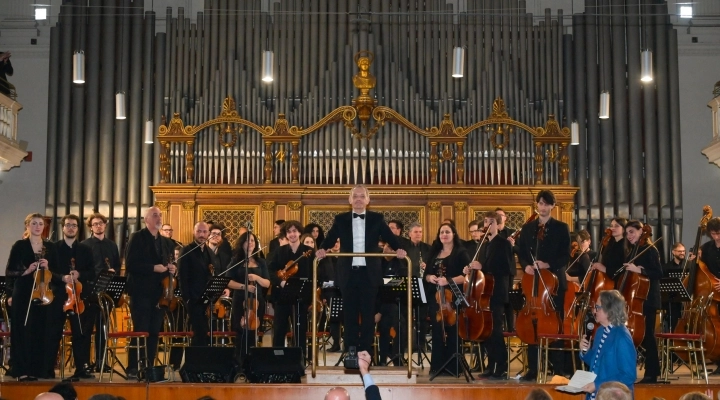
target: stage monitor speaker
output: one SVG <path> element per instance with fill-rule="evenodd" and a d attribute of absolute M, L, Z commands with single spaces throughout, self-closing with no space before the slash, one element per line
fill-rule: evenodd
<path fill-rule="evenodd" d="M 230 383 L 234 382 L 238 367 L 234 356 L 235 348 L 231 347 L 220 347 L 192 346 L 185 349 L 185 362 L 180 370 L 180 375 L 183 382 L 200 383 Z"/>
<path fill-rule="evenodd" d="M 254 383 L 301 383 L 301 378 L 304 374 L 304 367 L 303 356 L 299 347 L 252 347 L 244 369 L 249 382 Z"/>

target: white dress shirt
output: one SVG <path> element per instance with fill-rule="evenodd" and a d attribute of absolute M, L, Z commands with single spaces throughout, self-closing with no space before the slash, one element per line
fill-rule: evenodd
<path fill-rule="evenodd" d="M 357 218 L 352 218 L 353 246 L 353 253 L 365 253 L 365 219 Z M 365 257 L 353 257 L 352 262 L 352 266 L 366 266 L 366 261 Z M 359 215 L 366 215 L 364 211 Z"/>

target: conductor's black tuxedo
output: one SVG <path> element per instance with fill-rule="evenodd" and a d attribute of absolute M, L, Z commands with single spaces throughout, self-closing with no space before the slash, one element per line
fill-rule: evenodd
<path fill-rule="evenodd" d="M 353 266 L 353 257 L 340 257 L 336 265 L 336 285 L 340 288 L 343 299 L 345 335 L 344 339 L 345 347 L 356 346 L 358 352 L 363 350 L 370 351 L 374 334 L 374 306 L 377 296 L 378 289 L 382 282 L 382 269 L 380 257 L 366 257 L 364 266 Z M 385 222 L 382 214 L 365 210 L 364 217 L 365 246 L 364 253 L 381 253 L 377 243 L 381 238 L 396 250 L 400 247 L 398 240 Z M 353 253 L 353 212 L 348 212 L 337 215 L 332 226 L 328 232 L 322 247 L 326 249 L 333 246 L 340 238 L 340 253 Z M 359 316 L 363 322 L 361 326 L 358 321 Z"/>

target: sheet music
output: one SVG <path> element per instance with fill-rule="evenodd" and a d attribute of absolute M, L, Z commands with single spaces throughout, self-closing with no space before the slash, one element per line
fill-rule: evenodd
<path fill-rule="evenodd" d="M 555 388 L 556 390 L 571 393 L 579 393 L 583 392 L 581 388 L 590 383 L 594 382 L 596 378 L 596 374 L 588 371 L 581 370 L 577 370 L 571 379 L 568 385 L 563 386 L 559 386 Z"/>
<path fill-rule="evenodd" d="M 418 280 L 417 281 L 418 286 L 420 293 L 421 300 L 423 304 L 427 304 L 427 301 L 424 287 L 423 283 L 423 279 L 419 277 L 418 277 L 414 279 Z"/>

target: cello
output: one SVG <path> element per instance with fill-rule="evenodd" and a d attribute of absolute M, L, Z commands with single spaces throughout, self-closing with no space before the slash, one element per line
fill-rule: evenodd
<path fill-rule="evenodd" d="M 577 310 L 577 305 L 582 302 L 581 298 L 577 295 L 582 293 L 582 286 L 577 282 L 567 281 L 567 287 L 563 300 L 565 313 L 563 321 L 563 333 L 567 334 L 569 333 L 578 332 L 578 324 L 581 322 L 576 319 L 576 317 L 581 310 Z M 577 242 L 573 242 L 571 246 L 571 256 L 574 260 L 569 264 L 565 271 L 570 270 L 571 267 L 578 262 L 578 261 L 587 250 L 580 252 L 580 246 Z"/>
<path fill-rule="evenodd" d="M 648 278 L 638 273 L 630 271 L 624 267 L 618 271 L 617 288 L 626 301 L 628 309 L 628 319 L 626 325 L 632 336 L 633 342 L 636 347 L 641 343 L 645 335 L 645 317 L 643 313 L 643 303 L 648 297 L 650 286 L 650 282 Z M 626 262 L 630 264 L 653 245 L 648 241 L 652 235 L 652 227 L 649 225 L 643 225 L 642 230 L 643 232 L 634 247 L 631 253 L 632 257 Z M 648 246 L 642 252 L 638 253 L 638 248 Z"/>
<path fill-rule="evenodd" d="M 471 306 L 463 308 L 462 313 L 458 321 L 458 331 L 459 335 L 463 340 L 480 341 L 487 339 L 490 335 L 492 331 L 492 313 L 490 309 L 490 298 L 492 294 L 494 286 L 494 280 L 492 275 L 486 275 L 480 270 L 471 269 L 467 276 L 463 286 L 464 295 Z M 488 228 L 483 228 L 483 238 L 479 244 L 472 260 L 476 260 L 482 246 L 486 241 L 487 236 L 485 233 Z"/>
<path fill-rule="evenodd" d="M 705 357 L 710 360 L 715 361 L 720 360 L 720 316 L 718 312 L 718 305 L 720 301 L 720 294 L 713 289 L 713 285 L 718 283 L 718 278 L 709 270 L 707 265 L 697 256 L 694 261 L 695 265 L 690 265 L 690 274 L 682 280 L 692 299 L 690 307 L 697 307 L 701 301 L 707 302 L 711 298 L 709 305 L 705 307 L 703 323 L 697 333 L 703 334 L 704 339 Z M 706 205 L 703 209 L 703 215 L 698 227 L 694 249 L 700 249 L 700 240 L 708 222 L 712 217 L 713 212 L 710 206 Z M 688 322 L 688 314 L 684 312 L 673 332 L 678 333 L 685 333 Z M 677 352 L 679 357 L 687 361 L 687 353 Z"/>
<path fill-rule="evenodd" d="M 556 295 L 559 284 L 557 276 L 548 270 L 537 268 L 535 257 L 531 255 L 535 269 L 533 274 L 524 274 L 521 281 L 522 290 L 526 300 L 524 306 L 517 316 L 516 325 L 517 335 L 525 344 L 534 345 L 539 343 L 538 334 L 558 334 L 561 329 L 560 317 L 557 312 L 555 304 L 552 297 Z M 538 244 L 544 240 L 544 224 L 538 224 L 537 240 Z"/>
<path fill-rule="evenodd" d="M 591 267 L 587 272 L 583 280 L 582 285 L 583 293 L 587 295 L 588 307 L 593 307 L 597 302 L 602 291 L 609 290 L 613 290 L 615 286 L 615 282 L 606 273 Z M 612 231 L 609 227 L 605 231 L 605 235 L 602 240 L 600 248 L 598 252 L 598 257 L 602 258 L 602 254 L 610 242 L 613 238 Z"/>

